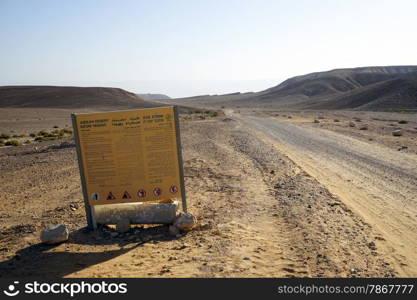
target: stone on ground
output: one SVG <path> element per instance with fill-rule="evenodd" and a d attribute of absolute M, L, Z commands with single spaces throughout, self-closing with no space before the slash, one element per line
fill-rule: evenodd
<path fill-rule="evenodd" d="M 402 136 L 403 134 L 403 130 L 401 129 L 397 130 L 394 130 L 392 133 L 393 136 Z"/>
<path fill-rule="evenodd" d="M 52 225 L 48 227 L 41 232 L 40 237 L 41 241 L 46 244 L 54 244 L 64 242 L 68 240 L 69 232 L 68 228 L 65 225 L 61 224 L 59 225 Z"/>
<path fill-rule="evenodd" d="M 195 225 L 195 219 L 193 215 L 189 213 L 180 213 L 176 218 L 173 225 L 179 229 L 179 230 L 186 231 L 190 231 Z"/>

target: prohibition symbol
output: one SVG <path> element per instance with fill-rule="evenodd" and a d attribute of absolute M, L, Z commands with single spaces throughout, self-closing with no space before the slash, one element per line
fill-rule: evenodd
<path fill-rule="evenodd" d="M 139 189 L 137 193 L 137 194 L 139 198 L 143 198 L 146 197 L 146 191 L 143 189 Z"/>
<path fill-rule="evenodd" d="M 111 193 L 113 192 L 109 192 L 108 197 L 107 195 L 107 200 L 116 200 L 116 197 Z"/>
<path fill-rule="evenodd" d="M 131 199 L 131 198 L 130 194 L 126 191 L 125 191 L 122 197 L 122 199 Z"/>
<path fill-rule="evenodd" d="M 100 200 L 100 197 L 98 193 L 92 193 L 91 195 L 91 199 L 95 201 Z"/>
<path fill-rule="evenodd" d="M 173 194 L 177 193 L 178 191 L 178 187 L 174 185 L 173 184 L 170 188 L 170 192 Z"/>
<path fill-rule="evenodd" d="M 163 193 L 162 192 L 161 188 L 157 187 L 155 187 L 153 191 L 153 192 L 155 196 L 159 196 Z"/>

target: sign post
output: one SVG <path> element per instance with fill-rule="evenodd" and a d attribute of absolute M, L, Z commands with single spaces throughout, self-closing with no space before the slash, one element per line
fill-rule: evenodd
<path fill-rule="evenodd" d="M 96 229 L 94 206 L 99 205 L 140 202 L 157 202 L 161 200 L 181 198 L 183 211 L 187 211 L 184 182 L 178 113 L 176 107 L 159 107 L 159 108 L 80 114 L 72 114 L 72 119 L 84 199 L 88 226 Z"/>
<path fill-rule="evenodd" d="M 179 168 L 180 186 L 182 187 L 181 189 L 182 209 L 186 214 L 187 212 L 187 206 L 185 190 L 184 174 L 183 169 L 182 151 L 180 134 L 179 121 L 178 110 L 176 106 L 174 106 L 174 114 L 175 118 L 176 134 L 177 146 L 178 152 L 177 150 L 178 156 Z"/>
<path fill-rule="evenodd" d="M 87 224 L 90 229 L 96 229 L 97 227 L 94 216 L 93 207 L 91 207 L 88 201 L 88 197 L 85 177 L 84 174 L 84 169 L 83 165 L 81 152 L 79 140 L 78 129 L 75 114 L 72 114 L 71 116 L 73 128 L 74 130 L 74 136 L 77 154 L 81 182 L 86 214 Z"/>

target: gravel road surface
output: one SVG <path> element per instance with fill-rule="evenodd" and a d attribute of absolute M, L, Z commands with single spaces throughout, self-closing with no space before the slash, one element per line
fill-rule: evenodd
<path fill-rule="evenodd" d="M 294 124 L 289 121 L 277 121 L 276 119 L 246 116 L 231 113 L 231 117 L 237 119 L 262 134 L 275 141 L 275 146 L 308 173 L 328 188 L 330 192 L 338 197 L 369 224 L 380 234 L 378 239 L 379 247 L 384 253 L 393 257 L 397 268 L 405 276 L 416 276 L 417 254 L 417 156 L 409 153 L 404 153 L 390 149 L 382 145 L 378 146 L 341 134 L 305 125 Z"/>

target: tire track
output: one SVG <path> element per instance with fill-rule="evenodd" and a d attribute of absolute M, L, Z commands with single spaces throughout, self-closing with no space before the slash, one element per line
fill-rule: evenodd
<path fill-rule="evenodd" d="M 324 130 L 309 128 L 275 120 L 262 118 L 234 116 L 239 120 L 274 140 L 276 147 L 290 158 L 342 200 L 378 232 L 380 238 L 375 242 L 383 255 L 390 257 L 401 276 L 416 276 L 417 255 L 415 251 L 417 247 L 417 198 L 417 159 L 414 155 L 397 152 L 382 146 L 377 148 L 373 145 L 339 134 Z"/>

